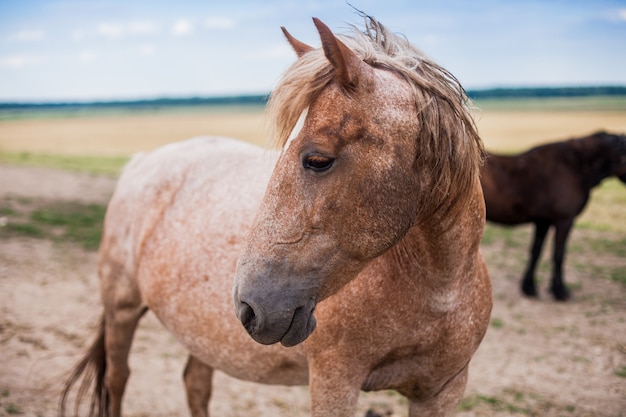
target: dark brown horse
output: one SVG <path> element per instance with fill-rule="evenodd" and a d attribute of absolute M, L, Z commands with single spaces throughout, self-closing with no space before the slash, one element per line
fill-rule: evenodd
<path fill-rule="evenodd" d="M 562 269 L 567 239 L 575 219 L 581 213 L 589 198 L 590 190 L 607 177 L 616 176 L 626 184 L 626 136 L 598 132 L 589 136 L 538 146 L 520 155 L 510 156 L 489 154 L 480 174 L 487 210 L 487 220 L 506 225 L 515 225 L 525 223 L 535 223 L 535 231 L 528 264 L 522 280 L 521 289 L 528 296 L 537 296 L 534 274 L 546 235 L 552 225 L 555 229 L 555 237 L 551 291 L 556 300 L 565 301 L 571 296 L 564 282 Z"/>

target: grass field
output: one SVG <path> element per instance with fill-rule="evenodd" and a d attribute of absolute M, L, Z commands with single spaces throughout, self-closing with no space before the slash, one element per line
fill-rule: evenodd
<path fill-rule="evenodd" d="M 51 116 L 50 111 L 31 112 L 12 118 L 6 118 L 0 121 L 0 150 L 6 153 L 37 153 L 82 156 L 127 156 L 135 152 L 146 151 L 168 143 L 200 135 L 217 135 L 233 137 L 259 144 L 263 143 L 263 107 L 255 106 L 228 106 L 223 108 L 208 107 L 198 108 L 174 108 L 163 110 L 156 109 L 123 113 L 110 110 L 99 112 L 58 113 Z"/>
<path fill-rule="evenodd" d="M 178 107 L 162 109 L 150 108 L 138 110 L 108 109 L 102 111 L 86 110 L 47 110 L 0 114 L 0 162 L 37 165 L 115 175 L 133 153 L 150 150 L 165 144 L 199 135 L 217 135 L 237 138 L 261 145 L 266 143 L 263 106 L 234 106 L 212 107 Z M 509 153 L 519 152 L 541 143 L 584 135 L 600 129 L 622 133 L 626 131 L 626 97 L 584 97 L 580 98 L 534 99 L 504 99 L 477 101 L 474 112 L 478 128 L 488 150 Z M 592 202 L 579 220 L 580 226 L 604 229 L 626 229 L 626 192 L 618 181 L 607 181 L 593 193 Z"/>
<path fill-rule="evenodd" d="M 599 130 L 604 130 L 622 133 L 626 132 L 626 97 L 579 97 L 575 98 L 532 98 L 510 99 L 491 99 L 475 102 L 474 116 L 487 150 L 509 153 L 520 152 L 542 143 L 580 136 Z"/>
<path fill-rule="evenodd" d="M 263 106 L 247 106 L 150 108 L 129 110 L 120 109 L 89 110 L 32 110 L 0 113 L 0 150 L 6 158 L 20 159 L 10 154 L 34 154 L 110 157 L 124 157 L 136 152 L 149 150 L 167 143 L 199 135 L 219 135 L 232 137 L 262 145 L 267 143 Z M 479 101 L 475 103 L 474 115 L 487 149 L 495 151 L 512 152 L 521 151 L 539 143 L 583 135 L 599 129 L 626 133 L 626 97 L 583 97 L 564 99 L 504 99 Z"/>

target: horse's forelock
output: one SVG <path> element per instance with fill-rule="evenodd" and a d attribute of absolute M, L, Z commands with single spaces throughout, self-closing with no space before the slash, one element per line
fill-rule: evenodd
<path fill-rule="evenodd" d="M 332 67 L 328 62 L 321 49 L 316 49 L 305 54 L 289 67 L 272 93 L 266 111 L 269 127 L 270 142 L 274 146 L 280 148 L 284 147 L 300 117 L 324 88 L 333 78 Z"/>

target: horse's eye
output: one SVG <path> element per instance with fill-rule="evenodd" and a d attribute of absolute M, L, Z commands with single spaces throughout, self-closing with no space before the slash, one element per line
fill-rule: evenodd
<path fill-rule="evenodd" d="M 318 172 L 322 172 L 328 170 L 333 164 L 334 158 L 327 157 L 319 155 L 309 155 L 304 158 L 303 165 L 305 169 L 309 169 Z"/>

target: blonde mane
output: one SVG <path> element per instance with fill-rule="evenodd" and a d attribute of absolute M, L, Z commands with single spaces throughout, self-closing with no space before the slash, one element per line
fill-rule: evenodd
<path fill-rule="evenodd" d="M 407 39 L 393 33 L 372 17 L 364 15 L 366 28 L 362 31 L 353 25 L 351 35 L 337 35 L 355 54 L 372 67 L 396 72 L 406 80 L 413 90 L 417 111 L 415 115 L 419 120 L 421 128 L 418 140 L 417 162 L 436 176 L 431 185 L 446 195 L 454 183 L 455 189 L 466 190 L 472 183 L 482 161 L 484 149 L 469 109 L 470 102 L 458 80 L 446 70 L 426 57 L 423 52 L 409 43 Z M 333 80 L 334 70 L 320 47 L 304 54 L 288 69 L 271 95 L 267 110 L 271 136 L 278 147 L 283 147 L 301 115 L 312 103 L 323 89 Z"/>

